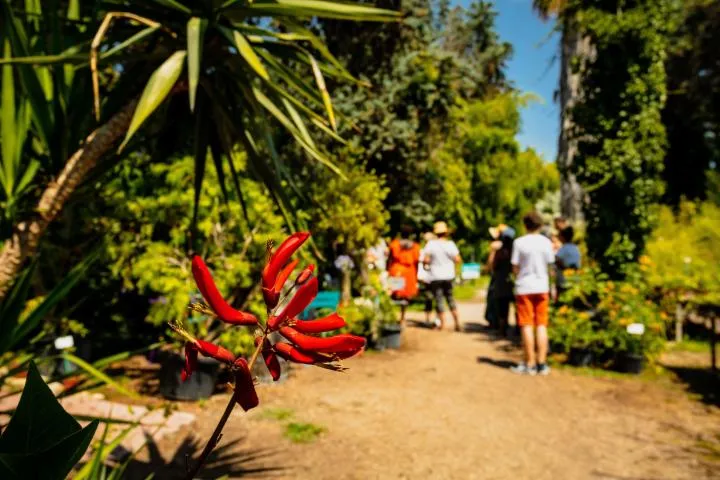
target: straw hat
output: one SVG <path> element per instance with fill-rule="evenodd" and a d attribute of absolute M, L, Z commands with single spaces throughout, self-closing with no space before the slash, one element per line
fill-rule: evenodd
<path fill-rule="evenodd" d="M 433 229 L 433 233 L 436 235 L 440 235 L 448 233 L 448 227 L 446 223 L 442 221 L 441 221 L 434 223 Z"/>
<path fill-rule="evenodd" d="M 509 228 L 504 224 L 500 224 L 496 227 L 491 227 L 489 228 L 489 232 L 492 238 L 496 240 L 497 240 L 502 232 L 507 228 Z"/>

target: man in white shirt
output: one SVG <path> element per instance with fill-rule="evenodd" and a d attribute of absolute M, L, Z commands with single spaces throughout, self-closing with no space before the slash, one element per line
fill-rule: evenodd
<path fill-rule="evenodd" d="M 522 332 L 524 355 L 524 363 L 512 368 L 515 373 L 533 375 L 538 374 L 545 375 L 549 374 L 549 368 L 546 363 L 547 359 L 548 343 L 547 329 L 549 313 L 549 268 L 555 261 L 551 240 L 540 233 L 543 223 L 542 217 L 536 212 L 531 212 L 522 219 L 528 233 L 514 241 L 511 261 L 516 278 L 515 283 L 515 292 L 517 320 Z M 535 354 L 536 342 L 537 344 L 537 360 Z"/>
<path fill-rule="evenodd" d="M 423 257 L 423 262 L 428 269 L 431 280 L 431 290 L 435 298 L 436 308 L 440 322 L 439 329 L 443 330 L 445 323 L 445 310 L 444 299 L 453 316 L 456 331 L 460 331 L 460 326 L 458 312 L 452 293 L 456 270 L 456 265 L 460 263 L 461 259 L 458 248 L 454 242 L 448 238 L 448 228 L 445 222 L 436 222 L 433 231 L 437 238 L 429 241 L 424 248 Z"/>

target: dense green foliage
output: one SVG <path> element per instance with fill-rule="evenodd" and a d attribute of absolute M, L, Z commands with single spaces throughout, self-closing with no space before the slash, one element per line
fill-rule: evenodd
<path fill-rule="evenodd" d="M 679 298 L 688 300 L 696 304 L 708 303 L 720 306 L 720 249 L 720 206 L 711 203 L 697 204 L 689 202 L 682 202 L 676 215 L 669 208 L 664 206 L 660 211 L 658 224 L 647 244 L 644 268 L 648 284 L 657 290 L 657 297 L 662 299 L 669 314 L 674 311 L 674 302 Z"/>
<path fill-rule="evenodd" d="M 545 163 L 532 149 L 521 149 L 516 137 L 520 129 L 520 108 L 531 99 L 511 92 L 493 96 L 487 99 L 470 102 L 455 109 L 452 119 L 455 130 L 443 147 L 434 157 L 432 163 L 433 170 L 442 183 L 438 198 L 442 213 L 458 227 L 458 236 L 471 244 L 476 244 L 487 236 L 487 229 L 502 222 L 520 229 L 522 216 L 533 208 L 546 192 L 555 190 L 558 186 L 558 176 L 554 165 Z"/>
<path fill-rule="evenodd" d="M 643 271 L 637 268 L 627 271 L 628 277 L 624 282 L 612 282 L 606 275 L 594 268 L 585 268 L 580 271 L 567 272 L 568 289 L 561 297 L 564 305 L 552 310 L 552 328 L 550 332 L 550 341 L 554 345 L 553 350 L 559 353 L 568 353 L 572 349 L 585 349 L 594 353 L 594 362 L 600 366 L 612 367 L 620 352 L 643 356 L 648 361 L 655 363 L 663 349 L 666 337 L 667 317 L 650 297 L 652 291 L 645 281 Z M 635 334 L 627 330 L 631 324 L 640 324 L 644 330 L 641 334 Z"/>
<path fill-rule="evenodd" d="M 449 136 L 455 133 L 456 110 L 461 102 L 489 98 L 509 88 L 504 77 L 505 63 L 511 53 L 511 45 L 500 41 L 494 29 L 495 12 L 489 2 L 474 2 L 467 8 L 457 7 L 450 9 L 448 3 L 418 0 L 402 6 L 411 14 L 399 28 L 393 25 L 364 25 L 355 27 L 356 43 L 339 42 L 340 31 L 334 22 L 321 23 L 329 45 L 352 73 L 358 69 L 359 59 L 377 56 L 379 51 L 387 61 L 373 62 L 366 78 L 373 86 L 369 88 L 348 85 L 335 91 L 335 99 L 338 109 L 343 112 L 357 129 L 348 123 L 341 132 L 351 141 L 356 162 L 383 177 L 389 190 L 385 205 L 391 215 L 390 230 L 393 234 L 402 223 L 425 229 L 438 217 L 447 217 L 453 207 L 440 200 L 448 183 L 441 168 L 443 161 L 458 174 L 457 159 L 439 153 Z"/>
<path fill-rule="evenodd" d="M 720 43 L 720 2 L 706 0 L 681 1 L 677 14 L 679 21 L 678 28 L 671 34 L 669 54 L 666 62 L 667 78 L 667 101 L 663 114 L 663 122 L 667 131 L 669 147 L 665 159 L 664 179 L 667 186 L 663 201 L 677 207 L 683 197 L 689 199 L 704 199 L 706 195 L 719 192 L 720 186 L 712 182 L 717 176 L 720 163 L 720 67 L 717 61 L 717 47 Z"/>
<path fill-rule="evenodd" d="M 645 241 L 653 226 L 653 204 L 659 200 L 664 190 L 661 175 L 666 145 L 665 129 L 660 118 L 666 95 L 666 77 L 664 64 L 668 43 L 667 28 L 668 2 L 657 0 L 630 2 L 608 0 L 593 3 L 579 12 L 583 32 L 590 37 L 594 52 L 591 59 L 587 59 L 581 74 L 582 94 L 572 113 L 579 152 L 572 166 L 589 199 L 584 208 L 587 224 L 587 242 L 590 255 L 600 263 L 602 269 L 613 276 L 620 276 L 626 263 L 636 261 L 643 250 Z"/>

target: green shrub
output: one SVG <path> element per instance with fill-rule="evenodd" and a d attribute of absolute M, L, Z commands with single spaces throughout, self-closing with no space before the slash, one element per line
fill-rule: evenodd
<path fill-rule="evenodd" d="M 627 267 L 626 282 L 612 282 L 595 268 L 565 272 L 569 287 L 561 298 L 563 304 L 551 312 L 550 340 L 557 350 L 567 352 L 572 348 L 587 348 L 592 350 L 598 359 L 611 360 L 617 353 L 624 352 L 643 355 L 651 364 L 656 361 L 666 342 L 666 329 L 668 317 L 649 297 L 651 291 L 644 280 L 642 269 Z M 627 327 L 632 324 L 642 324 L 645 332 L 640 335 L 635 335 L 628 332 Z"/>

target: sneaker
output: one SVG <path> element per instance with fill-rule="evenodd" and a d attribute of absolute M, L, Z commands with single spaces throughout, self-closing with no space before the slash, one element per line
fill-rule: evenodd
<path fill-rule="evenodd" d="M 524 375 L 528 375 L 533 376 L 537 374 L 537 370 L 535 366 L 530 367 L 523 363 L 522 363 L 510 368 L 513 373 Z"/>
<path fill-rule="evenodd" d="M 549 375 L 550 371 L 550 367 L 546 364 L 541 364 L 543 365 L 538 365 L 537 370 L 537 374 L 545 376 Z"/>
<path fill-rule="evenodd" d="M 440 319 L 436 317 L 432 324 L 435 327 L 433 328 L 439 329 L 441 326 L 442 325 Z"/>

